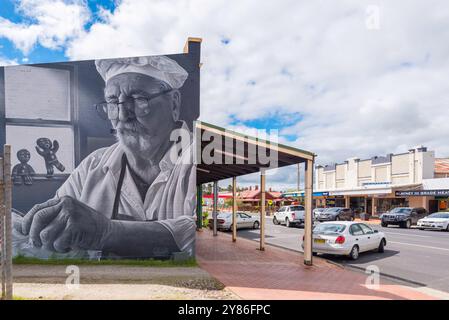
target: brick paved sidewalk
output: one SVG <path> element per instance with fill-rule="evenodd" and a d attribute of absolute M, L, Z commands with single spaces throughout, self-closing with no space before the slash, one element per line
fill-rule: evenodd
<path fill-rule="evenodd" d="M 267 299 L 271 300 L 280 299 L 432 299 L 434 298 L 409 287 L 382 281 L 378 289 L 374 290 L 366 287 L 365 282 L 368 276 L 362 273 L 345 269 L 327 262 L 326 260 L 314 257 L 314 266 L 308 267 L 303 264 L 303 258 L 302 254 L 278 248 L 267 246 L 264 252 L 257 250 L 258 243 L 237 237 L 237 242 L 233 243 L 229 234 L 219 232 L 218 237 L 213 237 L 210 230 L 197 231 L 197 260 L 201 268 L 205 270 L 221 282 L 228 288 L 243 299 Z"/>

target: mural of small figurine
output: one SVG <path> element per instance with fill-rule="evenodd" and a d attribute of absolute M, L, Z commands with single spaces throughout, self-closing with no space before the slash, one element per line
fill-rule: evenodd
<path fill-rule="evenodd" d="M 26 149 L 20 149 L 17 153 L 17 157 L 20 163 L 14 166 L 12 172 L 12 177 L 14 185 L 20 185 L 23 183 L 26 185 L 33 185 L 33 177 L 32 177 L 35 173 L 34 169 L 28 164 L 31 156 L 29 151 Z"/>
<path fill-rule="evenodd" d="M 56 155 L 59 148 L 59 144 L 57 140 L 53 140 L 53 144 L 50 139 L 46 138 L 39 138 L 36 142 L 37 146 L 35 147 L 38 154 L 44 158 L 46 166 L 47 172 L 47 177 L 50 178 L 53 176 L 54 171 L 53 166 L 57 168 L 59 171 L 63 172 L 65 169 L 64 165 L 60 163 Z"/>

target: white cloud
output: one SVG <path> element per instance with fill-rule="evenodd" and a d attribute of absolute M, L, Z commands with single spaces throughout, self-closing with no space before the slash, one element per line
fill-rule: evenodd
<path fill-rule="evenodd" d="M 295 0 L 267 1 L 248 0 L 231 2 L 227 1 L 179 0 L 174 1 L 122 0 L 113 13 L 103 10 L 100 15 L 102 20 L 94 23 L 88 32 L 83 32 L 76 26 L 62 33 L 60 40 L 67 34 L 77 34 L 69 41 L 66 53 L 72 59 L 84 59 L 168 53 L 179 53 L 188 35 L 203 37 L 202 56 L 201 120 L 229 127 L 232 115 L 241 120 L 257 118 L 277 111 L 281 114 L 299 112 L 305 117 L 295 125 L 282 129 L 282 133 L 297 135 L 295 146 L 318 153 L 318 163 L 342 161 L 351 156 L 368 157 L 379 154 L 403 151 L 414 145 L 423 144 L 437 151 L 438 156 L 449 156 L 449 131 L 447 110 L 449 102 L 447 79 L 449 72 L 449 8 L 446 0 L 415 0 L 391 1 L 383 0 L 299 1 Z M 367 7 L 379 7 L 379 31 L 367 28 Z M 295 167 L 280 173 L 275 183 L 295 186 Z M 17 27 L 17 42 L 29 47 L 27 39 L 34 37 L 33 29 L 24 31 Z M 220 41 L 225 38 L 230 40 L 226 46 Z"/>
<path fill-rule="evenodd" d="M 13 60 L 5 58 L 0 56 L 0 67 L 12 65 L 16 65 L 18 64 L 17 60 Z"/>
<path fill-rule="evenodd" d="M 69 40 L 77 37 L 84 32 L 84 27 L 90 17 L 90 13 L 84 1 L 80 0 L 19 0 L 17 3 L 17 11 L 29 21 L 20 23 L 16 23 L 1 17 L 0 18 L 0 36 L 8 39 L 13 42 L 15 46 L 25 54 L 28 54 L 35 45 L 39 44 L 46 48 L 53 49 L 63 48 Z"/>

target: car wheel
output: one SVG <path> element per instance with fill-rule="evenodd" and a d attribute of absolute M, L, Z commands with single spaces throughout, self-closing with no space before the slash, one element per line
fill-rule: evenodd
<path fill-rule="evenodd" d="M 286 227 L 291 227 L 291 224 L 289 219 L 287 217 L 285 221 L 286 223 Z"/>
<path fill-rule="evenodd" d="M 384 253 L 385 239 L 382 239 L 377 250 L 379 253 Z"/>
<path fill-rule="evenodd" d="M 335 221 L 340 221 L 340 217 L 338 216 L 336 216 L 335 219 Z"/>
<path fill-rule="evenodd" d="M 447 231 L 449 232 L 449 225 L 448 223 L 446 230 Z"/>
<path fill-rule="evenodd" d="M 351 250 L 350 254 L 349 255 L 350 259 L 353 260 L 357 260 L 359 256 L 359 248 L 356 244 Z"/>
<path fill-rule="evenodd" d="M 280 223 L 277 219 L 275 215 L 273 218 L 273 224 L 277 225 L 281 224 Z"/>
<path fill-rule="evenodd" d="M 409 220 L 408 219 L 405 223 L 405 228 L 409 229 L 411 226 L 411 221 Z"/>
<path fill-rule="evenodd" d="M 313 257 L 314 256 L 317 256 L 318 255 L 317 252 L 312 252 Z"/>
<path fill-rule="evenodd" d="M 257 221 L 255 221 L 253 225 L 253 229 L 258 229 L 259 227 L 259 222 Z"/>
<path fill-rule="evenodd" d="M 381 222 L 381 226 L 384 227 L 388 227 L 388 224 L 383 222 Z"/>

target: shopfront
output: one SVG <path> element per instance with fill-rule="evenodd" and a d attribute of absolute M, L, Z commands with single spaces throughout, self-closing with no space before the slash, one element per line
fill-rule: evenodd
<path fill-rule="evenodd" d="M 424 190 L 402 191 L 396 191 L 395 196 L 407 196 L 410 200 L 410 206 L 417 206 L 424 207 L 431 213 L 448 210 L 449 201 L 449 189 L 438 189 L 434 190 Z M 414 205 L 417 203 L 422 205 Z"/>
<path fill-rule="evenodd" d="M 402 197 L 399 197 L 395 198 L 378 198 L 376 208 L 377 206 L 377 211 L 376 209 L 377 214 L 381 214 L 389 211 L 394 208 L 399 207 L 407 207 L 409 206 L 409 202 L 408 198 Z"/>
<path fill-rule="evenodd" d="M 345 207 L 345 200 L 344 196 L 334 196 L 332 197 L 326 197 L 325 200 L 325 207 Z"/>

